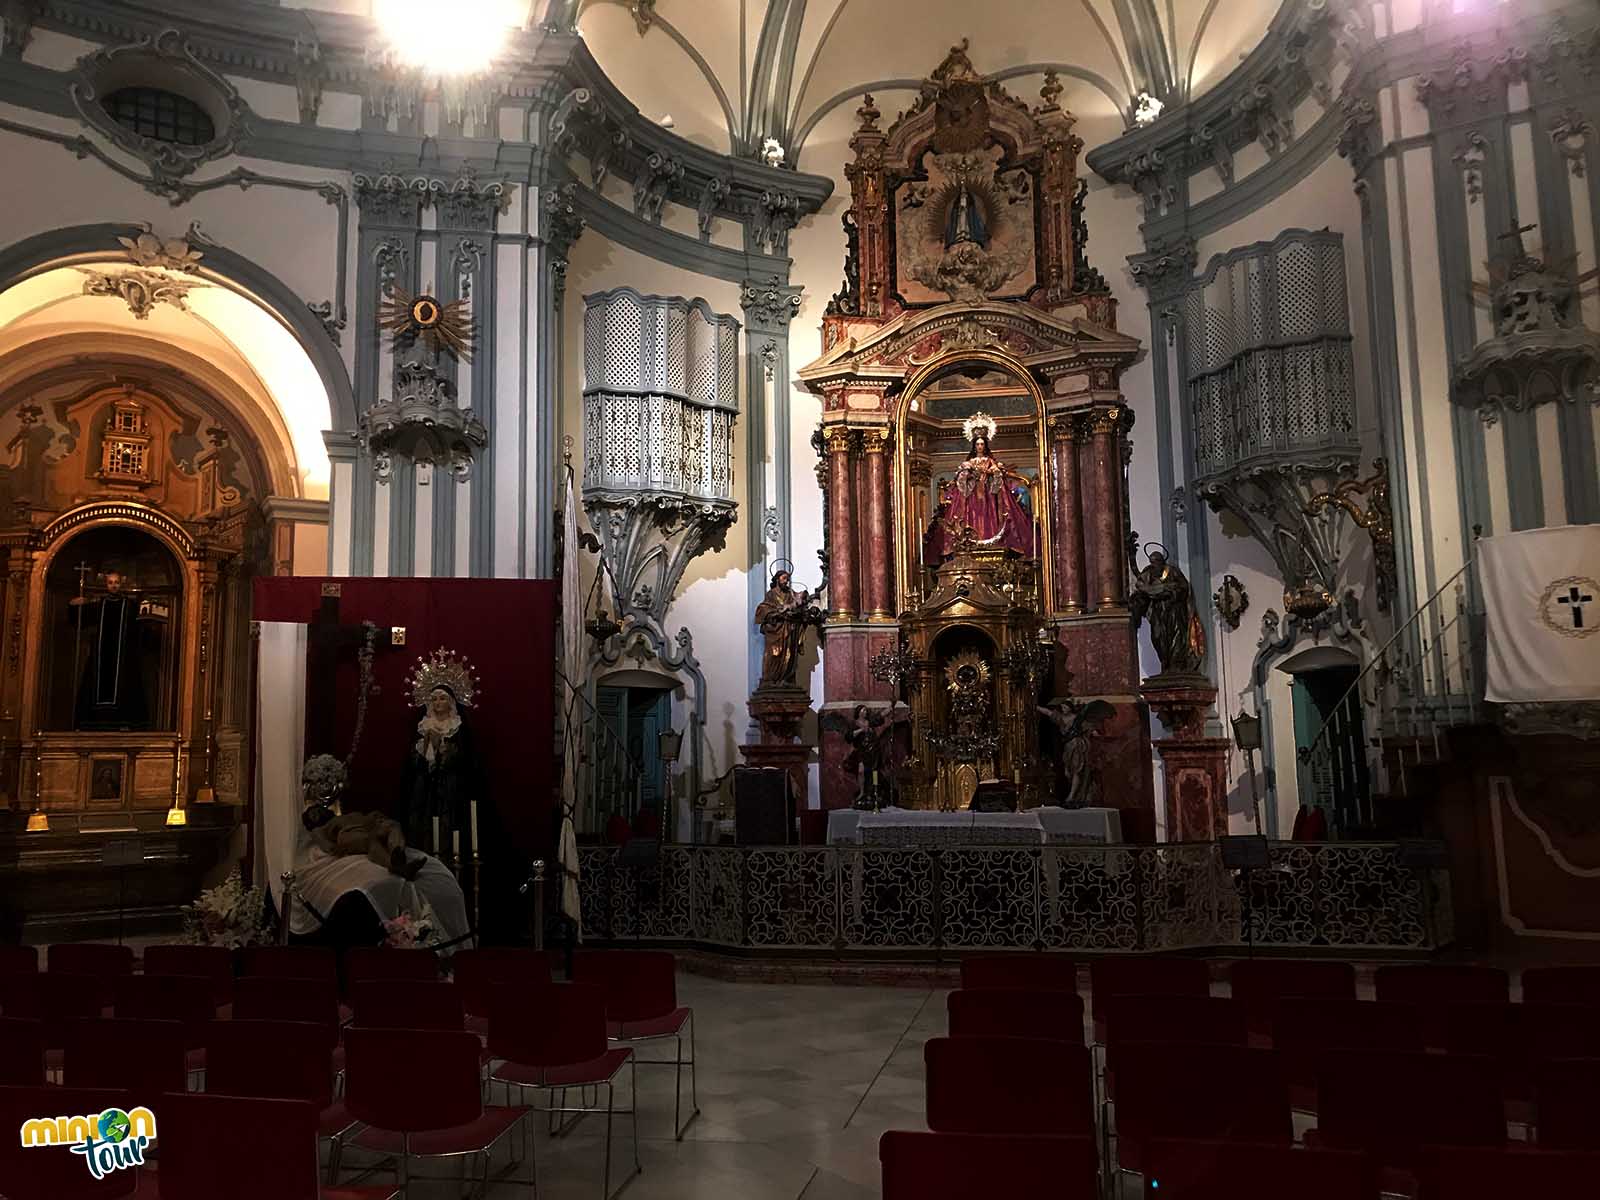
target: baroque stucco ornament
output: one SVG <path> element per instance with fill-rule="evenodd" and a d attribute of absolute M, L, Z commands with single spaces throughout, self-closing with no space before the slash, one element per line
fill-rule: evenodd
<path fill-rule="evenodd" d="M 229 81 L 202 63 L 179 30 L 171 28 L 128 44 L 103 48 L 80 59 L 69 92 L 77 113 L 85 123 L 146 164 L 152 175 L 142 182 L 146 188 L 179 204 L 190 192 L 183 181 L 203 164 L 233 153 L 248 134 L 249 109 L 239 92 Z M 188 145 L 145 137 L 117 122 L 103 106 L 106 96 L 130 85 L 177 91 L 203 109 L 214 125 L 214 138 L 204 144 Z"/>
<path fill-rule="evenodd" d="M 206 285 L 174 278 L 160 271 L 136 268 L 118 272 L 111 272 L 88 268 L 76 268 L 85 276 L 83 294 L 87 296 L 114 296 L 122 299 L 135 319 L 147 320 L 158 304 L 168 304 L 187 312 L 185 298 L 191 289 Z"/>

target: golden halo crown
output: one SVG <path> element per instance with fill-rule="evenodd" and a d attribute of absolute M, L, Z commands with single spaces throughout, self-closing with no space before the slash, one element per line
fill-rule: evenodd
<path fill-rule="evenodd" d="M 965 438 L 970 445 L 978 432 L 982 431 L 988 441 L 992 442 L 997 428 L 997 423 L 994 417 L 985 412 L 980 411 L 974 413 L 965 420 L 962 427 Z"/>
<path fill-rule="evenodd" d="M 444 687 L 450 691 L 459 707 L 471 707 L 481 687 L 476 671 L 465 657 L 457 655 L 445 647 L 439 647 L 427 657 L 418 659 L 409 677 L 411 699 L 414 707 L 425 707 L 433 689 Z"/>

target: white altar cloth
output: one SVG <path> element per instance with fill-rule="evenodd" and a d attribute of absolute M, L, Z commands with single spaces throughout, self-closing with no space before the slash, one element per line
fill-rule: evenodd
<path fill-rule="evenodd" d="M 888 808 L 874 813 L 840 808 L 829 813 L 828 843 L 853 843 L 869 845 L 1036 844 L 1051 842 L 1115 843 L 1121 840 L 1120 812 L 1113 808 L 1064 809 L 1049 807 L 1014 813 L 975 813 L 969 810 L 950 812 Z"/>

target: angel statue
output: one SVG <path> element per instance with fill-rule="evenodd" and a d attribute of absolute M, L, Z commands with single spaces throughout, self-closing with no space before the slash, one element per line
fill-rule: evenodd
<path fill-rule="evenodd" d="M 1091 741 L 1102 724 L 1115 713 L 1114 707 L 1106 701 L 1097 699 L 1084 702 L 1064 698 L 1054 702 L 1051 707 L 1038 706 L 1038 713 L 1051 721 L 1060 734 L 1062 767 L 1067 789 L 1061 807 L 1078 808 L 1098 804 L 1100 797 L 1100 778 L 1092 760 Z"/>
<path fill-rule="evenodd" d="M 1191 585 L 1177 565 L 1168 561 L 1164 547 L 1150 542 L 1147 566 L 1135 574 L 1128 607 L 1135 623 L 1147 619 L 1150 625 L 1151 639 L 1164 674 L 1197 674 L 1207 654 L 1204 630 L 1196 611 Z"/>
<path fill-rule="evenodd" d="M 486 786 L 482 759 L 475 746 L 471 727 L 463 718 L 461 710 L 471 708 L 479 698 L 481 688 L 471 663 L 442 647 L 416 663 L 409 678 L 411 703 L 423 712 L 416 726 L 417 736 L 408 755 L 404 781 L 407 842 L 426 847 L 439 856 L 448 849 L 458 859 L 465 841 L 469 853 L 476 848 L 475 804 L 485 798 Z"/>
<path fill-rule="evenodd" d="M 812 625 L 820 626 L 823 616 L 814 602 L 814 596 L 803 589 L 793 588 L 791 571 L 785 566 L 779 566 L 771 577 L 769 590 L 755 609 L 754 622 L 760 630 L 764 644 L 759 689 L 798 687 L 797 672 L 805 629 Z"/>
<path fill-rule="evenodd" d="M 990 443 L 998 424 L 992 416 L 979 411 L 963 423 L 963 432 L 969 443 L 970 454 L 940 494 L 940 535 L 928 539 L 939 548 L 939 560 L 949 559 L 966 540 L 981 547 L 999 547 L 1031 559 L 1035 553 L 1033 520 L 1018 497 L 1018 484 L 1025 491 L 1027 479 L 993 456 Z"/>
<path fill-rule="evenodd" d="M 887 709 L 874 709 L 865 704 L 856 704 L 848 721 L 838 712 L 823 713 L 820 721 L 822 730 L 843 734 L 852 748 L 842 765 L 856 775 L 858 784 L 854 807 L 874 810 L 882 806 L 882 777 L 887 767 L 894 725 L 909 716 L 909 709 L 897 701 Z"/>

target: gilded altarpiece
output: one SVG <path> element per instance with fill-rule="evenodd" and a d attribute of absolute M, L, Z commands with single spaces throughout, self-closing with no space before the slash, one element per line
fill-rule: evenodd
<path fill-rule="evenodd" d="M 111 907 L 117 894 L 130 911 L 155 913 L 192 894 L 194 881 L 214 862 L 247 801 L 249 704 L 249 597 L 251 576 L 269 569 L 268 534 L 260 502 L 285 480 L 286 464 L 268 465 L 252 432 L 211 396 L 175 374 L 103 363 L 57 368 L 13 388 L 0 401 L 0 552 L 3 559 L 4 672 L 0 684 L 0 801 L 12 814 L 1 834 L 22 874 L 3 918 L 57 919 L 68 925 Z M 106 844 L 134 837 L 145 869 L 108 886 Z"/>
<path fill-rule="evenodd" d="M 1025 806 L 1056 799 L 1061 783 L 1042 736 L 1035 707 L 1060 697 L 1105 699 L 1116 712 L 1097 732 L 1094 753 L 1105 803 L 1124 809 L 1124 833 L 1134 841 L 1153 836 L 1148 712 L 1137 698 L 1136 635 L 1126 604 L 1128 564 L 1127 466 L 1132 415 L 1120 391 L 1120 374 L 1140 355 L 1140 342 L 1116 331 L 1116 301 L 1087 261 L 1075 118 L 1058 104 L 1062 88 L 1050 75 L 1032 107 L 976 71 L 962 41 L 925 81 L 917 102 L 885 128 L 869 95 L 852 139 L 845 281 L 824 315 L 823 355 L 798 373 L 823 404 L 818 475 L 825 494 L 828 623 L 824 659 L 824 709 L 849 717 L 860 703 L 881 709 L 904 697 L 911 710 L 909 746 L 896 767 L 898 801 L 920 807 L 960 807 L 982 777 L 1011 782 Z M 820 745 L 824 806 L 847 806 L 859 793 L 845 734 L 829 731 Z"/>

